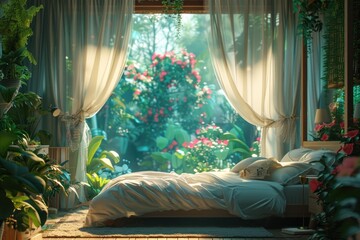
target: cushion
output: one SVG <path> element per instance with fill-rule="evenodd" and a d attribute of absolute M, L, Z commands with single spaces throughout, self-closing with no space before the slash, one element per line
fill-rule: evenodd
<path fill-rule="evenodd" d="M 297 148 L 299 149 L 294 149 L 289 151 L 288 153 L 284 155 L 280 162 L 290 162 L 299 161 L 302 156 L 307 153 L 313 151 L 312 149 L 304 148 Z"/>
<path fill-rule="evenodd" d="M 266 159 L 263 157 L 250 157 L 245 159 L 244 159 L 238 162 L 230 171 L 235 173 L 239 173 L 240 171 L 244 169 L 251 164 L 256 161 L 262 159 Z"/>
<path fill-rule="evenodd" d="M 322 156 L 324 156 L 329 167 L 330 166 L 334 163 L 337 153 L 333 151 L 329 150 L 314 150 L 312 151 L 307 153 L 302 156 L 299 161 L 302 162 L 304 162 L 312 164 L 315 169 L 319 171 L 322 171 L 324 167 L 319 161 L 320 160 Z"/>
<path fill-rule="evenodd" d="M 312 165 L 304 162 L 295 161 L 297 162 L 290 162 L 282 163 L 283 167 L 275 169 L 267 179 L 268 180 L 277 182 L 283 185 L 288 185 L 299 184 L 300 182 L 300 175 L 316 174 L 316 172 L 312 167 Z"/>
<path fill-rule="evenodd" d="M 276 159 L 272 158 L 270 158 L 266 159 L 258 160 L 248 166 L 244 169 L 239 172 L 241 178 L 248 179 L 265 179 L 265 178 L 270 176 L 273 170 L 282 166 Z"/>

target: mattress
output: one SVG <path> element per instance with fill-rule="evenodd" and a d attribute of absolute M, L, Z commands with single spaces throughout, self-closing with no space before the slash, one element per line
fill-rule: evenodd
<path fill-rule="evenodd" d="M 308 198 L 309 188 L 308 184 L 300 185 L 302 184 L 295 184 L 297 185 L 292 185 L 284 186 L 284 192 L 286 199 L 287 205 L 300 205 L 305 204 L 303 205 L 308 205 Z"/>
<path fill-rule="evenodd" d="M 101 193 L 94 198 L 90 203 L 85 223 L 85 227 L 92 226 L 104 226 L 105 222 L 125 217 L 138 216 L 157 211 L 173 211 L 206 210 L 217 209 L 224 210 L 243 219 L 259 219 L 271 216 L 282 216 L 286 208 L 286 197 L 284 193 L 284 187 L 280 184 L 275 182 L 258 180 L 247 180 L 240 178 L 237 173 L 229 172 L 205 172 L 194 174 L 182 174 L 146 171 L 123 175 L 110 181 L 104 188 Z"/>

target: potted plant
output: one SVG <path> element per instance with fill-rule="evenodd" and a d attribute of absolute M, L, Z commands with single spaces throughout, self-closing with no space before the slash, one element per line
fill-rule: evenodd
<path fill-rule="evenodd" d="M 50 145 L 51 134 L 47 131 L 43 129 L 39 129 L 38 126 L 42 118 L 51 112 L 43 108 L 42 102 L 42 98 L 34 92 L 24 92 L 26 93 L 19 92 L 13 100 L 12 102 L 12 106 L 5 115 L 8 116 L 20 131 L 22 136 L 19 138 L 21 142 L 16 144 L 35 145 L 32 149 L 39 145 Z"/>
<path fill-rule="evenodd" d="M 8 0 L 0 4 L 0 31 L 2 52 L 0 52 L 0 117 L 11 107 L 11 101 L 16 95 L 22 83 L 23 83 L 30 78 L 30 72 L 23 62 L 25 59 L 29 60 L 31 64 L 36 64 L 36 62 L 32 55 L 27 49 L 28 38 L 33 34 L 32 30 L 30 26 L 33 18 L 43 6 L 30 6 L 28 9 L 26 5 L 27 0 Z"/>
<path fill-rule="evenodd" d="M 47 218 L 47 207 L 44 202 L 42 196 L 46 187 L 46 183 L 39 173 L 31 172 L 30 166 L 34 167 L 44 164 L 43 160 L 30 151 L 24 151 L 18 148 L 11 148 L 10 145 L 16 138 L 15 134 L 1 130 L 0 135 L 0 203 L 2 207 L 2 211 L 0 213 L 0 225 L 7 224 L 20 231 L 25 231 L 31 228 L 32 223 L 36 228 L 44 224 Z M 26 165 L 19 162 L 20 160 L 27 163 Z M 9 157 L 9 151 L 11 151 L 12 157 Z"/>

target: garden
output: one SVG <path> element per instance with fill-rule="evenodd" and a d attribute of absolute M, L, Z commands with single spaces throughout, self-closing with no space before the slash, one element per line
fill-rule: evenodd
<path fill-rule="evenodd" d="M 229 168 L 242 159 L 259 154 L 259 133 L 257 128 L 247 123 L 235 112 L 218 85 L 212 69 L 206 42 L 199 33 L 205 33 L 205 16 L 193 15 L 183 18 L 183 29 L 191 28 L 190 33 L 184 31 L 179 37 L 175 33 L 149 36 L 152 28 L 161 28 L 163 33 L 171 33 L 170 29 L 176 25 L 174 19 L 164 17 L 156 19 L 145 15 L 134 15 L 134 39 L 125 70 L 118 85 L 109 99 L 100 111 L 92 118 L 87 120 L 93 136 L 104 136 L 100 149 L 113 150 L 119 153 L 121 161 L 116 164 L 117 171 L 109 171 L 105 169 L 99 172 L 99 176 L 106 179 L 130 172 L 148 170 L 183 173 L 190 173 L 206 171 L 218 171 Z"/>

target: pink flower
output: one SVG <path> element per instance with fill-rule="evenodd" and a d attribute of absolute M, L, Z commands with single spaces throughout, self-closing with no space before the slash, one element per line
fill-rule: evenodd
<path fill-rule="evenodd" d="M 201 130 L 200 129 L 196 129 L 196 134 L 200 134 Z"/>
<path fill-rule="evenodd" d="M 134 95 L 140 95 L 141 93 L 142 92 L 138 89 L 136 89 L 134 93 Z"/>
<path fill-rule="evenodd" d="M 321 141 L 327 141 L 329 139 L 329 135 L 327 134 L 323 134 L 321 138 Z"/>
<path fill-rule="evenodd" d="M 324 128 L 324 125 L 320 124 L 316 124 L 314 130 L 317 132 L 321 131 L 320 130 Z"/>
<path fill-rule="evenodd" d="M 337 176 L 341 177 L 344 176 L 352 176 L 352 175 L 360 164 L 360 157 L 356 156 L 352 156 L 354 157 L 347 157 L 343 160 L 342 164 L 337 167 Z"/>
<path fill-rule="evenodd" d="M 165 71 L 161 71 L 160 76 L 160 81 L 163 81 L 165 76 L 167 75 L 167 72 Z"/>
<path fill-rule="evenodd" d="M 164 108 L 161 108 L 159 111 L 160 115 L 164 115 Z"/>

